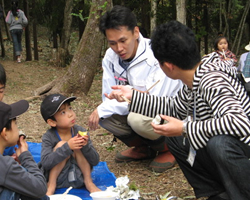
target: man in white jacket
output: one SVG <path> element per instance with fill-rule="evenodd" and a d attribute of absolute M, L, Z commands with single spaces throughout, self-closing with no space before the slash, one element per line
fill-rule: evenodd
<path fill-rule="evenodd" d="M 128 8 L 121 6 L 114 6 L 112 10 L 104 14 L 100 20 L 100 29 L 106 37 L 110 47 L 107 51 L 102 62 L 103 71 L 102 94 L 102 98 L 103 102 L 93 111 L 89 118 L 89 126 L 91 130 L 96 130 L 99 124 L 124 143 L 130 148 L 117 154 L 115 160 L 117 162 L 128 162 L 138 160 L 154 158 L 149 166 L 153 171 L 161 173 L 175 164 L 175 159 L 169 151 L 165 142 L 165 137 L 155 134 L 151 126 L 152 118 L 137 114 L 128 112 L 127 103 L 108 99 L 103 95 L 111 92 L 111 86 L 116 85 L 124 85 L 140 91 L 160 96 L 174 96 L 182 85 L 181 81 L 173 80 L 165 76 L 160 67 L 158 62 L 154 56 L 150 46 L 150 40 L 145 38 L 140 34 L 135 15 Z"/>

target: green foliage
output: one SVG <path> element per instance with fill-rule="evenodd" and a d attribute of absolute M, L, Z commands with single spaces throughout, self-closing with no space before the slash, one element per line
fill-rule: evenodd
<path fill-rule="evenodd" d="M 138 190 L 138 188 L 134 182 L 132 182 L 129 186 L 130 191 L 131 190 L 135 190 L 134 191 Z"/>

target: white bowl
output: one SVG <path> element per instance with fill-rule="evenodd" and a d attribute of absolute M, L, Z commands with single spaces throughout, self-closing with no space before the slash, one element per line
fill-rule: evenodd
<path fill-rule="evenodd" d="M 116 197 L 118 196 L 117 193 L 109 191 L 97 191 L 99 192 L 94 192 L 89 195 L 91 196 L 93 200 L 114 200 L 118 199 Z"/>
<path fill-rule="evenodd" d="M 57 194 L 52 195 L 48 196 L 50 197 L 50 200 L 59 200 L 57 199 L 64 200 L 83 200 L 79 197 L 74 195 L 66 194 L 68 195 Z"/>

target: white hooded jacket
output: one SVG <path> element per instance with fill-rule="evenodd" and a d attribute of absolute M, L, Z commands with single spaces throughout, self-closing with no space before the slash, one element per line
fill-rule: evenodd
<path fill-rule="evenodd" d="M 159 96 L 172 96 L 176 94 L 178 90 L 182 87 L 182 82 L 178 80 L 174 80 L 166 76 L 164 72 L 161 69 L 157 60 L 154 56 L 150 46 L 150 40 L 145 38 L 140 34 L 138 48 L 135 56 L 126 70 L 119 64 L 119 56 L 110 48 L 107 50 L 102 62 L 103 71 L 102 86 L 102 103 L 97 107 L 99 118 L 105 118 L 109 117 L 114 114 L 124 115 L 128 115 L 128 110 L 126 102 L 117 102 L 115 99 L 111 100 L 105 97 L 104 93 L 110 94 L 112 90 L 110 86 L 118 85 L 122 85 L 117 78 L 119 78 L 122 80 L 127 79 L 126 85 L 129 85 L 138 90 L 145 91 L 151 87 L 155 83 L 159 80 L 161 81 L 148 92 L 151 94 Z"/>

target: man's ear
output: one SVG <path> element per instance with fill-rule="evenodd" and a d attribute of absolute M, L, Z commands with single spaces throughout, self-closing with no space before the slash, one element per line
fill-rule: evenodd
<path fill-rule="evenodd" d="M 52 120 L 53 119 L 48 119 L 47 122 L 51 127 L 56 127 L 56 121 Z"/>
<path fill-rule="evenodd" d="M 165 62 L 163 63 L 164 67 L 168 68 L 169 71 L 173 71 L 175 69 L 175 65 L 171 63 L 167 62 Z"/>
<path fill-rule="evenodd" d="M 139 28 L 138 26 L 135 26 L 134 30 L 134 34 L 137 40 L 138 38 L 139 40 L 139 31 L 140 33 Z"/>
<path fill-rule="evenodd" d="M 2 138 L 4 138 L 6 141 L 8 138 L 6 131 L 6 128 L 4 127 L 0 134 Z"/>

